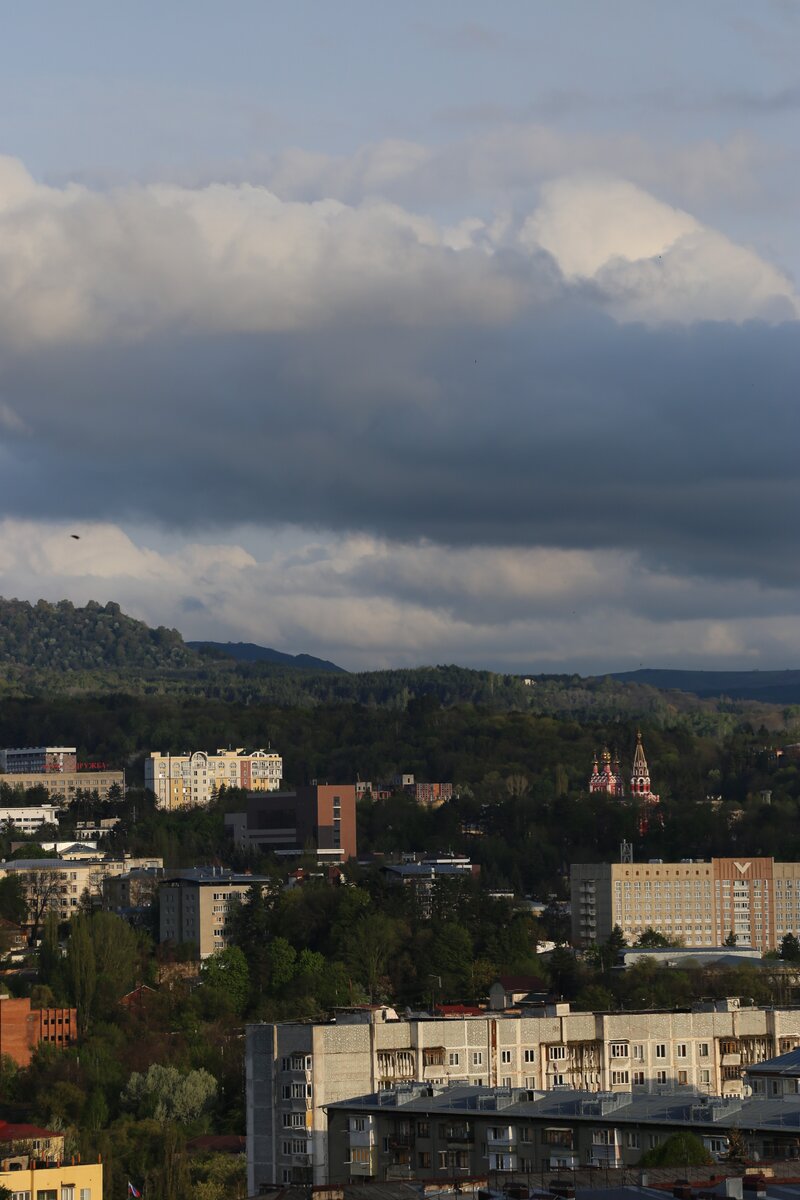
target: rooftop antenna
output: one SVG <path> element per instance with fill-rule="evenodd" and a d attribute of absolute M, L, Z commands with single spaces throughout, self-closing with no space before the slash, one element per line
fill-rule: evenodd
<path fill-rule="evenodd" d="M 624 840 L 620 843 L 620 863 L 633 863 L 633 848 L 632 843 Z"/>

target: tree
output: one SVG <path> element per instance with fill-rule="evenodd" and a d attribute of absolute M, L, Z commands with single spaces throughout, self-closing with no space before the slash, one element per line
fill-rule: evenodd
<path fill-rule="evenodd" d="M 77 1009 L 78 1030 L 84 1035 L 89 1027 L 97 984 L 96 956 L 89 928 L 91 919 L 79 913 L 72 921 L 70 935 L 65 963 L 65 973 L 70 994 Z"/>
<path fill-rule="evenodd" d="M 0 916 L 16 925 L 23 925 L 27 919 L 28 909 L 24 887 L 16 872 L 0 879 Z"/>
<path fill-rule="evenodd" d="M 234 1010 L 240 1014 L 244 1011 L 250 992 L 250 978 L 247 960 L 241 948 L 237 946 L 231 946 L 213 954 L 203 962 L 201 969 L 201 978 L 205 986 L 211 990 L 223 993 L 229 1000 Z"/>
<path fill-rule="evenodd" d="M 636 943 L 637 947 L 654 948 L 667 948 L 674 945 L 666 936 L 648 926 L 640 935 Z"/>
<path fill-rule="evenodd" d="M 289 984 L 294 976 L 296 967 L 296 951 L 289 941 L 283 937 L 276 937 L 270 941 L 267 952 L 267 957 L 269 976 L 269 989 L 271 993 L 278 994 Z"/>
<path fill-rule="evenodd" d="M 647 1151 L 640 1160 L 639 1167 L 665 1167 L 674 1168 L 711 1165 L 714 1160 L 698 1136 L 688 1131 L 682 1131 L 668 1136 L 663 1143 Z"/>
<path fill-rule="evenodd" d="M 781 959 L 786 961 L 795 962 L 800 961 L 800 943 L 794 933 L 788 932 L 782 939 L 779 952 Z"/>
<path fill-rule="evenodd" d="M 58 988 L 61 982 L 62 964 L 62 957 L 59 936 L 59 922 L 58 915 L 53 909 L 46 914 L 42 932 L 42 937 L 38 952 L 39 976 L 40 983 Z"/>
<path fill-rule="evenodd" d="M 191 1124 L 210 1108 L 216 1096 L 217 1088 L 216 1080 L 209 1072 L 201 1068 L 184 1074 L 174 1067 L 153 1063 L 144 1075 L 135 1071 L 130 1077 L 122 1095 L 123 1102 L 135 1111 L 140 1118 L 151 1117 L 158 1121 L 174 1121 L 182 1125 Z"/>
<path fill-rule="evenodd" d="M 33 946 L 38 942 L 40 929 L 49 910 L 59 908 L 60 894 L 60 884 L 57 871 L 36 869 L 26 873 L 25 890 L 27 905 L 27 919 L 30 926 L 30 941 Z"/>

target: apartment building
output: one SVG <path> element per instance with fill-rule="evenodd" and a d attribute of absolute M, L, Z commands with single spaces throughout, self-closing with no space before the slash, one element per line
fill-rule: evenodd
<path fill-rule="evenodd" d="M 247 753 L 244 748 L 231 749 L 218 749 L 215 754 L 197 751 L 176 755 L 153 752 L 144 760 L 144 787 L 155 793 L 158 808 L 174 809 L 192 805 L 207 805 L 222 786 L 257 792 L 277 791 L 282 781 L 282 757 L 271 750 L 259 749 Z"/>
<path fill-rule="evenodd" d="M 313 784 L 285 792 L 275 792 L 268 796 L 258 794 L 249 796 L 246 813 L 226 814 L 226 825 L 238 846 L 285 857 L 295 857 L 309 850 L 320 862 L 341 863 L 357 854 L 356 829 L 356 789 L 354 784 Z"/>
<path fill-rule="evenodd" d="M 9 1056 L 19 1067 L 27 1067 L 37 1046 L 43 1042 L 63 1049 L 77 1040 L 77 1010 L 73 1008 L 48 1008 L 32 1009 L 30 998 L 12 998 L 8 996 L 0 996 L 0 1056 Z"/>
<path fill-rule="evenodd" d="M 24 889 L 28 908 L 28 928 L 39 927 L 48 911 L 55 911 L 61 921 L 69 920 L 78 908 L 85 891 L 99 903 L 102 892 L 102 881 L 107 875 L 120 874 L 138 866 L 163 867 L 163 860 L 158 857 L 139 857 L 105 858 L 98 855 L 93 857 L 52 859 L 46 858 L 10 860 L 0 864 L 0 878 L 13 875 L 20 879 Z"/>
<path fill-rule="evenodd" d="M 653 929 L 690 947 L 720 946 L 733 931 L 739 945 L 751 945 L 762 953 L 777 948 L 786 933 L 800 934 L 800 863 L 781 863 L 765 857 L 741 857 L 668 863 L 656 860 L 645 863 L 574 864 L 571 869 L 572 943 L 579 947 L 602 943 L 617 924 L 629 943 L 634 943 L 646 928 Z"/>
<path fill-rule="evenodd" d="M 159 940 L 195 945 L 198 958 L 203 959 L 231 945 L 231 916 L 255 883 L 270 884 L 269 878 L 243 874 L 236 874 L 226 869 L 209 867 L 182 872 L 180 876 L 167 879 L 159 884 L 160 916 Z"/>
<path fill-rule="evenodd" d="M 586 1168 L 635 1169 L 645 1151 L 654 1150 L 673 1135 L 689 1131 L 701 1140 L 713 1160 L 725 1158 L 730 1129 L 739 1129 L 750 1161 L 797 1161 L 800 1126 L 800 1096 L 795 1093 L 776 1100 L 710 1097 L 685 1089 L 666 1090 L 659 1095 L 568 1093 L 548 1093 L 519 1089 L 496 1089 L 412 1084 L 392 1092 L 381 1092 L 332 1105 L 329 1111 L 330 1185 L 374 1179 L 439 1180 L 451 1189 L 457 1177 L 517 1176 L 529 1186 L 530 1176 L 542 1172 Z M 744 1195 L 764 1195 L 763 1184 L 744 1191 Z M 742 1181 L 734 1193 L 742 1196 Z"/>
<path fill-rule="evenodd" d="M 743 1068 L 800 1045 L 800 1009 L 743 1007 L 734 999 L 678 1010 L 607 1013 L 572 1012 L 568 1003 L 541 1006 L 527 1013 L 400 1020 L 391 1008 L 342 1010 L 333 1022 L 249 1025 L 246 1046 L 248 1180 L 249 1194 L 257 1194 L 262 1185 L 291 1182 L 300 1167 L 310 1168 L 315 1184 L 328 1180 L 327 1105 L 418 1081 L 432 1086 L 459 1081 L 465 1085 L 547 1091 L 566 1088 L 596 1092 L 632 1092 L 643 1095 L 665 1087 L 687 1087 L 709 1095 L 740 1095 Z"/>
<path fill-rule="evenodd" d="M 76 747 L 41 747 L 8 748 L 0 750 L 0 771 L 5 774 L 31 774 L 77 772 L 77 756 Z"/>

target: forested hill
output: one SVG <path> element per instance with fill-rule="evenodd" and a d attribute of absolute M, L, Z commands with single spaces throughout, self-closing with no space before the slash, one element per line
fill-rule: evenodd
<path fill-rule="evenodd" d="M 189 641 L 186 645 L 209 657 L 233 659 L 242 662 L 264 662 L 312 671 L 344 673 L 344 669 L 330 661 L 304 653 L 294 655 L 257 644 L 244 642 Z"/>
<path fill-rule="evenodd" d="M 635 671 L 614 673 L 613 678 L 622 682 L 642 684 L 661 690 L 677 690 L 703 697 L 728 697 L 733 699 L 754 700 L 770 703 L 795 705 L 800 703 L 800 670 L 703 671 L 699 670 L 652 669 L 640 669 Z"/>
<path fill-rule="evenodd" d="M 410 705 L 472 705 L 496 712 L 522 712 L 580 722 L 644 720 L 651 726 L 668 727 L 679 723 L 699 734 L 719 736 L 743 721 L 776 729 L 782 713 L 757 699 L 719 700 L 676 691 L 663 691 L 640 679 L 584 678 L 577 675 L 517 675 L 445 665 L 351 673 L 334 669 L 326 661 L 286 655 L 288 661 L 240 661 L 215 647 L 207 650 L 185 643 L 179 631 L 162 627 L 155 629 L 124 614 L 117 603 L 74 605 L 67 600 L 52 604 L 0 599 L 0 697 L 22 698 L 88 695 L 171 696 L 196 700 L 302 709 L 347 705 L 406 712 Z"/>
<path fill-rule="evenodd" d="M 154 629 L 124 614 L 117 603 L 110 602 L 104 605 L 91 601 L 84 607 L 77 607 L 66 599 L 54 604 L 41 600 L 34 604 L 24 601 L 0 598 L 0 666 L 16 666 L 34 670 L 59 671 L 80 671 L 116 668 L 147 670 L 162 668 L 185 668 L 199 665 L 201 656 L 186 646 L 178 630 L 161 627 Z"/>

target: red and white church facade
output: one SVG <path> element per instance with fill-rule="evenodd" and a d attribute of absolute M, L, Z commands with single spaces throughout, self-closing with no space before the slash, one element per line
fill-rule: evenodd
<path fill-rule="evenodd" d="M 649 770 L 643 747 L 641 731 L 637 729 L 637 738 L 630 781 L 630 797 L 639 810 L 639 833 L 643 835 L 648 829 L 654 818 L 660 822 L 661 816 L 657 811 L 660 804 L 660 796 L 652 792 Z M 618 754 L 613 755 L 606 747 L 600 757 L 595 753 L 592 773 L 589 780 L 589 792 L 594 794 L 601 793 L 621 799 L 625 798 L 625 787 Z"/>

